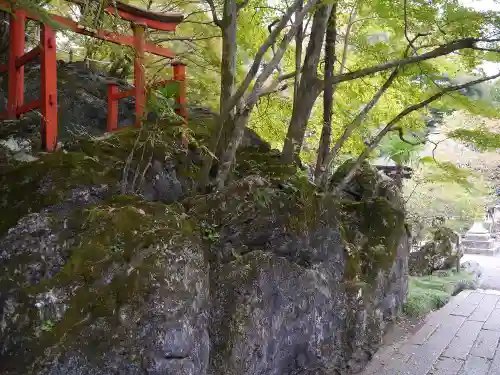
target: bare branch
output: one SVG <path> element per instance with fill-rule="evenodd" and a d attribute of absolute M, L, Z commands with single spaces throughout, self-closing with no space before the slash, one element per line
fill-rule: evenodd
<path fill-rule="evenodd" d="M 268 31 L 271 35 L 273 26 L 275 26 L 280 20 L 281 19 L 277 18 L 272 23 L 268 25 Z M 271 47 L 273 54 L 277 54 L 276 53 L 275 43 L 273 43 Z M 281 74 L 281 69 L 279 63 L 276 68 L 277 72 Z"/>
<path fill-rule="evenodd" d="M 220 38 L 223 36 L 219 35 L 212 35 L 214 36 L 200 37 L 193 36 L 187 37 L 176 37 L 159 39 L 155 39 L 156 44 L 157 43 L 165 42 L 178 41 L 182 41 L 191 42 L 203 40 L 208 40 L 216 38 Z"/>
<path fill-rule="evenodd" d="M 500 49 L 490 48 L 483 47 L 479 47 L 475 46 L 477 47 L 473 47 L 474 50 L 490 52 L 496 52 L 496 53 L 500 52 Z"/>
<path fill-rule="evenodd" d="M 289 44 L 296 34 L 299 27 L 302 27 L 304 17 L 319 0 L 309 0 L 302 10 L 297 14 L 293 23 L 289 30 L 283 38 L 275 54 L 269 63 L 264 68 L 257 78 L 251 91 L 245 97 L 240 104 L 232 135 L 227 149 L 221 157 L 221 162 L 216 179 L 216 184 L 219 188 L 223 187 L 226 180 L 235 157 L 237 148 L 241 140 L 242 135 L 252 109 L 258 101 L 260 92 L 264 83 L 272 73 L 276 66 L 281 60 Z M 250 79 L 246 85 L 242 84 L 233 98 L 235 105 L 247 90 L 250 83 Z M 298 0 L 288 9 L 287 14 L 292 14 L 302 2 L 302 0 Z M 273 33 L 281 26 L 287 24 L 283 22 L 284 16 Z M 238 92 L 240 92 L 240 96 L 238 98 Z M 223 121 L 226 121 L 224 116 Z"/>
<path fill-rule="evenodd" d="M 289 83 L 283 83 L 283 81 L 290 79 L 295 77 L 296 73 L 297 72 L 293 72 L 285 74 L 284 74 L 277 77 L 269 86 L 265 87 L 264 86 L 259 94 L 259 97 L 265 96 L 271 94 L 271 93 L 280 92 L 285 90 L 289 87 Z"/>
<path fill-rule="evenodd" d="M 280 33 L 285 27 L 296 9 L 302 4 L 302 0 L 296 0 L 292 6 L 287 9 L 287 11 L 277 24 L 268 37 L 260 47 L 246 76 L 239 88 L 231 97 L 225 111 L 229 111 L 234 108 L 239 100 L 244 94 L 257 74 L 265 54 L 276 41 Z M 317 1 L 310 1 L 309 7 L 307 7 L 308 11 Z"/>
<path fill-rule="evenodd" d="M 334 192 L 338 193 L 346 187 L 346 186 L 354 176 L 361 165 L 369 155 L 377 146 L 386 134 L 390 131 L 394 130 L 394 125 L 410 113 L 420 109 L 439 99 L 447 93 L 460 90 L 474 85 L 500 77 L 500 73 L 497 74 L 468 82 L 460 85 L 450 86 L 435 94 L 423 101 L 414 105 L 408 107 L 402 111 L 389 122 L 374 138 L 360 155 L 351 169 L 340 183 L 335 187 Z"/>
<path fill-rule="evenodd" d="M 402 141 L 413 146 L 416 146 L 424 144 L 429 140 L 426 138 L 421 139 L 417 141 L 411 141 L 405 138 L 404 137 L 404 132 L 402 128 L 401 127 L 397 127 L 390 130 L 391 131 L 396 131 L 398 132 L 398 136 L 400 139 Z"/>
<path fill-rule="evenodd" d="M 321 179 L 322 184 L 325 186 L 329 168 L 339 152 L 346 141 L 351 135 L 354 130 L 360 125 L 370 110 L 374 107 L 381 97 L 387 90 L 392 84 L 399 73 L 399 68 L 395 68 L 389 77 L 379 89 L 375 94 L 370 101 L 358 114 L 345 129 L 343 134 L 337 141 L 325 161 L 326 168 Z"/>
<path fill-rule="evenodd" d="M 423 54 L 404 58 L 399 60 L 395 60 L 370 67 L 361 69 L 348 73 L 336 75 L 331 78 L 331 83 L 336 84 L 352 80 L 393 68 L 397 66 L 402 67 L 415 63 L 447 55 L 458 50 L 470 48 L 471 49 L 477 49 L 476 43 L 482 41 L 488 41 L 492 42 L 498 40 L 489 40 L 473 38 L 464 38 L 441 45 L 433 50 Z"/>
<path fill-rule="evenodd" d="M 213 0 L 206 0 L 210 8 L 210 10 L 212 14 L 213 21 L 218 27 L 222 28 L 223 26 L 221 21 L 218 17 L 216 12 L 216 8 Z"/>

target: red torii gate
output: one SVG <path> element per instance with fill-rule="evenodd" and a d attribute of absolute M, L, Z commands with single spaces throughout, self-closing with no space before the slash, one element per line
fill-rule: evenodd
<path fill-rule="evenodd" d="M 25 54 L 25 25 L 27 19 L 41 21 L 40 17 L 23 9 L 16 9 L 13 5 L 0 0 L 0 5 L 11 9 L 9 59 L 7 64 L 0 65 L 0 73 L 8 72 L 8 98 L 7 111 L 0 114 L 0 119 L 14 119 L 32 110 L 40 108 L 42 116 L 42 127 L 41 131 L 43 148 L 47 151 L 52 151 L 56 148 L 58 127 L 56 33 L 49 25 L 42 23 L 40 45 Z M 183 19 L 183 15 L 174 13 L 153 13 L 116 1 L 116 6 L 105 8 L 106 13 L 116 15 L 122 19 L 130 22 L 134 33 L 133 37 L 115 34 L 102 29 L 93 30 L 83 27 L 71 19 L 55 15 L 49 16 L 57 23 L 77 33 L 122 45 L 130 46 L 135 49 L 134 70 L 134 88 L 121 93 L 115 83 L 108 83 L 108 108 L 107 131 L 117 130 L 118 118 L 118 101 L 123 98 L 135 96 L 136 126 L 140 126 L 144 113 L 146 102 L 145 71 L 143 61 L 146 52 L 173 59 L 175 55 L 171 50 L 146 42 L 145 32 L 147 28 L 165 31 L 175 31 L 176 27 Z M 30 103 L 24 103 L 24 65 L 39 56 L 41 57 L 41 98 Z M 176 97 L 176 111 L 184 120 L 185 126 L 187 122 L 185 64 L 173 61 L 173 79 L 161 82 L 160 84 L 177 83 L 179 87 Z M 67 0 L 80 5 L 81 0 Z M 186 146 L 186 139 L 182 141 Z"/>

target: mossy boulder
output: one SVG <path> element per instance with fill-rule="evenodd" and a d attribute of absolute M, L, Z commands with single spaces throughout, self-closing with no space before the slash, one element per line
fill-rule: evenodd
<path fill-rule="evenodd" d="M 454 268 L 459 271 L 460 265 L 460 260 L 463 255 L 463 251 L 460 245 L 459 235 L 449 228 L 443 226 L 439 226 L 433 230 L 433 238 L 422 246 L 416 251 L 410 252 L 409 263 L 409 269 L 411 274 L 416 276 L 423 275 L 430 275 L 433 271 Z"/>
<path fill-rule="evenodd" d="M 37 192 L 35 203 L 29 203 L 23 195 L 15 197 L 23 208 L 16 218 L 4 223 L 6 229 L 0 236 L 0 372 L 10 375 L 38 374 L 97 375 L 126 374 L 232 375 L 275 374 L 325 374 L 360 369 L 379 346 L 385 325 L 396 316 L 406 298 L 408 242 L 400 198 L 388 181 L 375 174 L 362 199 L 346 196 L 341 200 L 326 192 L 320 192 L 298 171 L 289 171 L 280 177 L 272 170 L 237 180 L 221 191 L 188 198 L 173 204 L 147 201 L 139 194 L 120 195 L 124 160 L 112 152 L 115 142 L 125 142 L 125 138 L 111 139 L 110 149 L 92 150 L 92 143 L 76 142 L 65 155 L 57 155 L 64 161 L 78 158 L 102 173 L 93 178 L 70 167 L 64 172 L 64 162 L 34 176 L 30 183 L 39 190 L 46 173 L 62 178 L 47 191 L 61 194 L 44 201 L 45 191 Z M 13 169 L 39 167 L 46 161 L 44 157 L 30 166 L 18 165 Z"/>
<path fill-rule="evenodd" d="M 128 197 L 116 197 L 111 200 L 84 208 L 68 211 L 68 207 L 28 215 L 9 231 L 0 243 L 0 299 L 2 303 L 0 338 L 0 366 L 2 374 L 48 373 L 53 374 L 137 374 L 150 373 L 201 374 L 205 372 L 208 362 L 208 342 L 206 315 L 208 300 L 208 281 L 204 254 L 195 225 L 184 217 L 181 207 L 166 207 L 162 204 L 148 203 Z"/>
<path fill-rule="evenodd" d="M 285 373 L 292 371 L 305 371 L 312 367 L 328 371 L 343 371 L 361 368 L 380 344 L 385 324 L 398 314 L 407 297 L 407 259 L 409 245 L 400 198 L 385 179 L 376 177 L 371 192 L 391 192 L 384 195 L 372 194 L 361 202 L 349 200 L 339 201 L 330 194 L 320 193 L 303 177 L 295 175 L 284 181 L 278 182 L 258 176 L 248 177 L 233 184 L 223 191 L 186 202 L 190 216 L 196 217 L 202 228 L 212 268 L 210 277 L 215 298 L 210 334 L 214 348 L 211 363 L 214 373 L 226 374 Z"/>
<path fill-rule="evenodd" d="M 191 184 L 194 164 L 192 160 L 185 162 L 185 151 L 181 148 L 178 135 L 178 127 L 165 124 L 148 124 L 144 129 L 127 128 L 115 133 L 105 135 L 99 138 L 80 137 L 66 143 L 62 151 L 53 153 L 37 153 L 38 160 L 30 162 L 17 162 L 0 165 L 0 209 L 5 213 L 0 219 L 0 235 L 25 214 L 38 211 L 46 207 L 63 202 L 71 197 L 73 190 L 92 186 L 101 187 L 107 196 L 115 194 L 138 194 L 149 200 L 170 203 L 177 200 L 188 191 Z"/>

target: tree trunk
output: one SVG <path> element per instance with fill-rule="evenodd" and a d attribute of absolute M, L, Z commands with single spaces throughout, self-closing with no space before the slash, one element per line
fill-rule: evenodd
<path fill-rule="evenodd" d="M 322 176 L 329 173 L 325 170 L 329 167 L 327 160 L 329 156 L 329 152 L 331 137 L 331 120 L 334 114 L 330 112 L 330 125 L 324 130 L 330 132 L 324 135 L 322 130 L 321 140 L 318 151 L 318 159 L 315 171 L 315 179 L 316 183 L 321 183 Z M 338 72 L 339 75 L 343 74 L 346 66 L 349 42 L 350 37 L 357 14 L 357 8 L 355 4 L 351 11 L 344 37 L 343 44 L 342 58 Z M 334 74 L 328 75 L 325 73 L 325 89 L 324 96 L 329 97 L 330 95 L 327 88 L 331 88 L 331 106 L 333 107 L 336 89 L 337 89 L 338 85 L 330 85 L 331 82 L 327 82 Z M 336 12 L 337 3 L 336 2 L 334 10 Z M 321 146 L 325 149 L 320 150 Z M 323 144 L 326 143 L 326 146 Z M 336 24 L 336 17 L 335 22 Z"/>
<path fill-rule="evenodd" d="M 229 176 L 230 171 L 236 155 L 236 152 L 242 140 L 246 126 L 248 122 L 251 112 L 253 105 L 251 106 L 246 106 L 242 113 L 238 113 L 235 117 L 234 130 L 226 151 L 222 157 L 219 165 L 218 172 L 216 179 L 216 185 L 218 189 L 223 188 Z"/>
<path fill-rule="evenodd" d="M 221 83 L 220 110 L 221 114 L 226 112 L 229 101 L 235 90 L 237 42 L 236 43 L 237 31 L 237 13 L 238 9 L 236 0 L 230 0 L 225 2 L 222 35 Z M 233 119 L 234 110 L 229 110 L 229 119 L 223 123 L 219 124 L 219 127 L 215 133 L 220 132 L 220 137 L 218 141 L 216 156 L 220 157 L 228 144 L 234 125 Z"/>
<path fill-rule="evenodd" d="M 346 127 L 341 137 L 337 141 L 325 161 L 324 173 L 322 173 L 319 179 L 322 186 L 326 186 L 328 179 L 328 170 L 346 141 L 348 140 L 354 130 L 361 125 L 363 121 L 369 112 L 377 103 L 382 96 L 388 89 L 396 78 L 399 72 L 399 68 L 395 68 L 389 77 L 370 100 L 357 115 Z"/>
<path fill-rule="evenodd" d="M 209 150 L 214 153 L 217 158 L 220 158 L 226 147 L 230 136 L 234 128 L 234 109 L 227 109 L 229 101 L 235 90 L 236 64 L 237 44 L 236 40 L 237 34 L 237 13 L 238 11 L 237 0 L 226 0 L 224 6 L 223 17 L 220 24 L 222 35 L 221 77 L 221 88 L 219 110 L 220 115 L 218 120 L 214 127 L 209 143 Z M 202 169 L 200 173 L 201 187 L 208 186 L 210 170 L 213 162 L 213 156 L 208 154 L 204 157 Z M 229 114 L 223 118 L 224 113 Z"/>
<path fill-rule="evenodd" d="M 326 158 L 329 152 L 332 126 L 332 117 L 334 98 L 334 85 L 330 84 L 329 79 L 334 73 L 334 65 L 336 61 L 336 56 L 335 52 L 337 32 L 336 29 L 336 24 L 337 2 L 334 5 L 329 18 L 325 41 L 325 82 L 323 98 L 323 126 L 319 145 L 318 149 L 318 153 L 315 171 L 315 180 L 318 180 L 322 172 Z"/>
<path fill-rule="evenodd" d="M 310 116 L 314 103 L 322 88 L 317 76 L 317 71 L 324 38 L 327 25 L 330 15 L 332 9 L 332 5 L 322 5 L 316 10 L 311 28 L 311 32 L 302 71 L 298 93 L 293 105 L 292 116 L 288 129 L 282 154 L 282 161 L 286 164 L 292 164 L 299 155 L 302 147 L 307 121 Z"/>
<path fill-rule="evenodd" d="M 299 91 L 301 66 L 302 64 L 302 46 L 304 38 L 304 28 L 302 24 L 297 32 L 295 43 L 296 47 L 295 52 L 295 66 L 294 89 L 294 102 L 296 102 Z M 296 13 L 296 17 L 302 9 L 302 5 Z"/>
<path fill-rule="evenodd" d="M 297 15 L 296 20 L 282 39 L 279 46 L 270 62 L 263 68 L 256 80 L 251 92 L 240 101 L 240 105 L 237 109 L 235 116 L 235 122 L 233 132 L 227 148 L 221 158 L 216 181 L 217 187 L 222 188 L 229 175 L 230 170 L 235 158 L 236 152 L 242 138 L 244 130 L 248 122 L 251 112 L 257 103 L 261 94 L 264 84 L 276 68 L 282 59 L 291 41 L 295 36 L 298 30 L 302 25 L 304 17 L 319 0 L 309 0 L 302 10 Z"/>

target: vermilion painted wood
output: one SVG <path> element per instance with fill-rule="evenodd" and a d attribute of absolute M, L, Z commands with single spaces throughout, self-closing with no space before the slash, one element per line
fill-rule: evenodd
<path fill-rule="evenodd" d="M 38 46 L 28 52 L 24 54 L 16 59 L 16 67 L 19 68 L 23 66 L 37 57 L 41 54 L 41 48 L 42 47 Z M 8 64 L 0 64 L 0 73 L 8 72 Z"/>
<path fill-rule="evenodd" d="M 184 126 L 187 126 L 187 109 L 186 86 L 186 79 L 185 64 L 178 62 L 173 62 L 173 75 L 174 81 L 179 82 L 179 89 L 176 98 L 176 105 L 177 103 L 176 113 L 184 119 Z M 187 148 L 188 146 L 188 141 L 187 137 L 183 135 L 182 140 L 183 146 Z"/>
<path fill-rule="evenodd" d="M 7 72 L 9 76 L 8 111 L 0 114 L 0 119 L 14 118 L 39 107 L 42 113 L 42 143 L 45 150 L 50 151 L 55 150 L 57 143 L 57 81 L 56 36 L 54 30 L 47 25 L 42 25 L 41 45 L 24 54 L 25 42 L 25 24 L 27 18 L 40 21 L 40 18 L 23 10 L 12 9 L 13 13 L 10 24 L 10 50 L 8 63 L 0 65 L 0 72 Z M 131 21 L 134 32 L 134 37 L 114 34 L 102 29 L 92 30 L 82 27 L 76 22 L 70 19 L 56 15 L 51 15 L 53 20 L 77 33 L 90 36 L 122 45 L 133 46 L 136 52 L 134 60 L 134 77 L 135 85 L 134 89 L 121 92 L 116 84 L 110 84 L 108 88 L 108 114 L 107 127 L 109 131 L 116 130 L 118 122 L 118 100 L 130 96 L 134 96 L 136 101 L 136 125 L 139 126 L 144 115 L 146 103 L 145 72 L 143 63 L 146 52 L 169 58 L 175 57 L 172 51 L 166 48 L 147 43 L 145 37 L 146 27 L 167 31 L 173 31 L 182 19 L 182 15 L 176 14 L 158 14 L 149 12 L 121 3 L 117 14 L 122 18 Z M 24 65 L 41 54 L 41 98 L 30 103 L 24 105 Z M 178 106 L 177 112 L 187 121 L 185 73 L 185 64 L 175 63 L 174 68 L 174 80 L 167 80 L 157 83 L 152 87 L 157 87 L 167 83 L 179 81 L 179 92 L 176 99 Z M 0 0 L 0 4 L 9 5 L 4 0 Z M 187 147 L 187 140 L 184 136 L 183 142 Z M 112 9 L 114 15 L 116 9 Z M 106 11 L 111 12 L 111 8 Z"/>
<path fill-rule="evenodd" d="M 55 150 L 57 143 L 57 128 L 58 124 L 57 107 L 57 69 L 56 46 L 56 36 L 54 31 L 49 25 L 42 25 L 41 42 L 42 53 L 41 70 L 41 79 L 42 83 L 40 93 L 41 91 L 42 134 L 42 144 L 46 151 L 51 151 Z"/>
<path fill-rule="evenodd" d="M 120 10 L 115 11 L 115 9 L 110 7 L 105 10 L 109 13 L 113 14 L 117 13 L 122 19 L 126 20 L 142 25 L 146 26 L 152 29 L 164 31 L 175 31 L 178 24 L 172 23 L 164 23 L 160 21 L 150 19 L 134 15 L 124 11 Z"/>
<path fill-rule="evenodd" d="M 37 109 L 41 107 L 41 99 L 38 99 L 31 102 L 32 103 L 25 104 L 22 106 L 18 107 L 16 112 L 17 116 L 19 116 L 26 113 L 31 111 L 35 109 Z"/>
<path fill-rule="evenodd" d="M 176 112 L 187 121 L 187 112 L 186 85 L 186 81 L 185 64 L 176 62 L 172 64 L 173 66 L 173 75 L 174 81 L 179 82 L 179 89 L 178 94 L 176 98 L 176 103 L 177 105 Z"/>
<path fill-rule="evenodd" d="M 93 31 L 83 28 L 76 22 L 70 19 L 56 15 L 51 15 L 51 18 L 62 25 L 77 33 L 93 37 L 97 39 L 105 40 L 120 45 L 134 46 L 134 37 L 112 33 L 102 29 L 98 29 L 97 31 Z M 174 59 L 175 55 L 170 49 L 152 44 L 148 43 L 145 43 L 145 51 L 160 56 Z M 33 17 L 30 14 L 29 19 Z"/>
<path fill-rule="evenodd" d="M 134 68 L 135 99 L 136 119 L 136 127 L 140 127 L 145 113 L 146 100 L 145 83 L 145 70 L 144 66 L 145 44 L 145 34 L 146 28 L 141 25 L 133 24 L 134 39 L 135 41 L 134 45 L 135 49 Z"/>
<path fill-rule="evenodd" d="M 107 93 L 108 98 L 107 102 L 108 106 L 107 123 L 107 131 L 109 132 L 113 131 L 117 129 L 118 121 L 118 101 L 116 97 L 119 92 L 119 87 L 115 84 L 108 84 Z"/>
<path fill-rule="evenodd" d="M 126 98 L 132 96 L 134 96 L 136 91 L 135 88 L 129 90 L 118 92 L 113 95 L 114 100 L 118 100 Z"/>
<path fill-rule="evenodd" d="M 98 29 L 94 31 L 84 28 L 74 21 L 72 19 L 53 14 L 49 16 L 56 22 L 76 33 L 93 37 L 97 39 L 105 40 L 120 45 L 134 46 L 134 37 L 116 34 L 102 29 Z M 160 56 L 174 59 L 175 55 L 170 49 L 149 43 L 145 43 L 145 51 Z M 23 12 L 26 18 L 41 22 L 42 21 L 39 16 L 26 11 L 20 11 L 18 10 L 14 12 Z M 8 70 L 2 65 L 0 65 L 0 72 L 5 72 Z M 7 2 L 0 0 L 0 4 L 7 6 L 11 5 Z M 178 24 L 172 24 L 169 29 L 173 27 L 173 31 Z M 23 48 L 23 54 L 24 52 L 24 46 Z"/>
<path fill-rule="evenodd" d="M 19 68 L 23 66 L 37 57 L 41 54 L 41 48 L 42 47 L 38 46 L 28 52 L 24 54 L 16 59 L 16 67 Z"/>
<path fill-rule="evenodd" d="M 24 99 L 24 66 L 17 67 L 16 60 L 24 54 L 25 43 L 24 34 L 26 18 L 25 11 L 19 10 L 10 15 L 9 33 L 10 39 L 10 47 L 8 65 L 8 92 L 7 115 L 10 118 L 15 118 L 18 105 L 23 105 Z"/>

